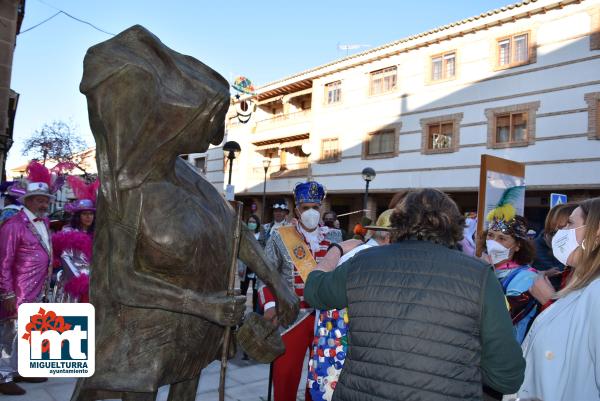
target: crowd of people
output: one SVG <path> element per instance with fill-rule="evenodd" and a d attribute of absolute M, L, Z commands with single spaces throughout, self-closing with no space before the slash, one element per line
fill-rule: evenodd
<path fill-rule="evenodd" d="M 396 193 L 389 208 L 372 223 L 367 219 L 353 228 L 354 238 L 348 240 L 332 210 L 321 210 L 326 191 L 320 183 L 311 180 L 294 186 L 294 206 L 281 199 L 272 203 L 273 222 L 262 224 L 258 215 L 249 215 L 244 224 L 264 248 L 265 254 L 300 300 L 300 312 L 295 322 L 280 332 L 286 351 L 272 362 L 274 401 L 295 401 L 299 388 L 308 400 L 502 400 L 600 400 L 600 272 L 600 198 L 555 206 L 548 213 L 543 230 L 533 239 L 526 219 L 509 206 L 493 211 L 486 217 L 485 232 L 476 234 L 476 216 L 463 213 L 445 193 L 431 188 Z M 16 373 L 16 311 L 23 302 L 88 302 L 97 185 L 72 176 L 67 180 L 76 198 L 65 207 L 72 219 L 58 232 L 50 230 L 47 214 L 56 186 L 50 173 L 36 163 L 30 164 L 27 186 L 12 185 L 4 187 L 5 207 L 0 216 L 0 394 L 13 395 L 25 394 L 18 381 L 42 382 L 43 378 L 23 378 Z M 238 266 L 242 294 L 253 291 L 252 309 L 277 324 L 277 298 L 241 261 Z M 309 259 L 313 262 L 312 272 L 300 267 Z M 307 381 L 301 383 L 302 374 L 307 373 Z"/>
<path fill-rule="evenodd" d="M 301 312 L 297 321 L 281 333 L 287 351 L 273 362 L 274 401 L 294 400 L 298 389 L 305 389 L 305 400 L 483 400 L 600 400 L 600 315 L 594 314 L 600 304 L 600 198 L 555 206 L 548 213 L 543 230 L 534 237 L 525 217 L 516 214 L 514 207 L 502 207 L 487 215 L 484 233 L 476 234 L 477 219 L 473 213 L 463 214 L 447 195 L 432 188 L 397 193 L 391 208 L 380 215 L 374 225 L 363 221 L 354 231 L 356 239 L 340 241 L 342 235 L 335 227 L 335 214 L 320 209 L 325 191 L 318 182 L 299 183 L 294 190 L 295 206 L 290 216 L 282 217 L 290 211 L 283 200 L 272 205 L 278 212 L 278 226 L 291 225 L 307 245 L 317 265 L 304 281 L 295 263 L 294 250 L 271 225 L 265 225 L 265 251 L 301 300 Z M 276 299 L 259 282 L 259 300 L 266 319 L 275 320 Z M 299 383 L 303 370 L 308 369 L 307 383 Z M 308 367 L 303 361 L 308 353 Z"/>
<path fill-rule="evenodd" d="M 95 204 L 98 182 L 89 183 L 78 177 L 70 176 L 66 179 L 76 198 L 64 207 L 71 215 L 70 221 L 58 231 L 51 230 L 48 218 L 49 205 L 56 199 L 54 193 L 60 188 L 54 175 L 41 164 L 33 162 L 28 165 L 26 184 L 15 182 L 4 188 L 5 207 L 0 215 L 0 395 L 23 395 L 26 391 L 16 383 L 23 382 L 43 383 L 47 378 L 23 377 L 17 373 L 17 329 L 16 318 L 19 305 L 30 302 L 89 302 L 89 269 L 91 264 L 95 214 Z"/>

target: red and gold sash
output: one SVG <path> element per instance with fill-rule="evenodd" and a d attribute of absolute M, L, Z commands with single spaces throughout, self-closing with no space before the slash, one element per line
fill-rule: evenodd
<path fill-rule="evenodd" d="M 284 245 L 303 281 L 306 282 L 309 273 L 315 268 L 317 264 L 308 246 L 302 237 L 297 231 L 295 226 L 294 225 L 281 227 L 278 230 Z"/>

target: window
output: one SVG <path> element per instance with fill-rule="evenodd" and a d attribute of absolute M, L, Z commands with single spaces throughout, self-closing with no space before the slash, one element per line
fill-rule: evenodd
<path fill-rule="evenodd" d="M 594 92 L 585 94 L 584 98 L 588 105 L 588 139 L 600 139 L 600 92 Z"/>
<path fill-rule="evenodd" d="M 532 102 L 525 104 L 489 109 L 485 112 L 488 119 L 488 147 L 497 148 L 503 148 L 515 146 L 526 146 L 534 143 L 535 139 L 535 119 L 537 110 L 541 102 Z"/>
<path fill-rule="evenodd" d="M 334 81 L 336 82 L 329 83 L 325 85 L 325 90 L 326 104 L 332 104 L 337 103 L 341 101 L 341 81 Z"/>
<path fill-rule="evenodd" d="M 456 72 L 456 54 L 453 50 L 452 52 L 450 52 L 434 56 L 431 59 L 431 81 L 437 81 L 451 79 L 455 78 Z"/>
<path fill-rule="evenodd" d="M 385 93 L 390 92 L 396 89 L 397 79 L 397 66 L 387 68 L 371 72 L 370 75 L 370 86 L 369 95 L 376 95 Z"/>
<path fill-rule="evenodd" d="M 497 144 L 506 143 L 517 143 L 524 142 L 527 137 L 527 113 L 509 113 L 507 114 L 503 114 L 496 116 L 496 136 L 495 141 Z"/>
<path fill-rule="evenodd" d="M 421 119 L 420 121 L 422 129 L 422 153 L 427 154 L 455 152 L 459 149 L 459 128 L 463 117 L 463 113 L 457 113 L 455 114 L 447 115 Z"/>
<path fill-rule="evenodd" d="M 521 33 L 512 36 L 501 38 L 497 40 L 497 67 L 502 68 L 508 68 L 529 63 L 530 61 L 530 33 Z"/>
<path fill-rule="evenodd" d="M 589 10 L 591 18 L 590 41 L 590 50 L 600 50 L 600 8 L 596 7 Z"/>
<path fill-rule="evenodd" d="M 195 159 L 194 160 L 194 164 L 195 166 L 198 170 L 200 174 L 205 175 L 206 173 L 206 157 L 199 157 Z"/>
<path fill-rule="evenodd" d="M 388 129 L 369 133 L 364 145 L 363 152 L 363 158 L 367 158 L 390 157 L 395 155 L 397 151 L 397 135 L 394 129 Z"/>
<path fill-rule="evenodd" d="M 326 162 L 339 161 L 340 157 L 339 143 L 338 138 L 331 138 L 329 139 L 323 139 L 321 143 L 321 161 Z"/>
<path fill-rule="evenodd" d="M 434 150 L 439 149 L 450 149 L 452 145 L 453 123 L 451 122 L 444 122 L 446 123 L 432 124 L 428 126 L 428 149 Z"/>

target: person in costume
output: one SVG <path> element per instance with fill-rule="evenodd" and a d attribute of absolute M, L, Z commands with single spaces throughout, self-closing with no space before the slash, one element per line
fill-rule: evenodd
<path fill-rule="evenodd" d="M 54 198 L 50 191 L 52 176 L 46 168 L 37 162 L 31 162 L 27 169 L 28 182 L 25 194 L 18 199 L 25 207 L 0 227 L 0 394 L 11 395 L 23 395 L 26 391 L 15 383 L 20 381 L 33 382 L 41 382 L 48 379 L 34 378 L 24 378 L 17 375 L 17 311 L 20 304 L 31 302 L 40 302 L 49 285 L 52 256 L 52 247 L 47 215 L 50 203 Z"/>
<path fill-rule="evenodd" d="M 4 205 L 2 210 L 0 213 L 0 225 L 21 210 L 23 206 L 16 200 L 26 192 L 21 188 L 19 184 L 12 181 L 7 181 L 1 185 L 2 195 L 4 201 Z"/>
<path fill-rule="evenodd" d="M 362 400 L 376 401 L 437 400 L 483 400 L 482 384 L 486 384 L 498 391 L 509 394 L 517 390 L 522 381 L 525 366 L 520 347 L 513 335 L 513 329 L 501 288 L 492 270 L 485 264 L 458 251 L 456 245 L 463 237 L 464 219 L 455 203 L 444 193 L 435 189 L 427 188 L 410 192 L 391 214 L 393 244 L 365 249 L 337 267 L 339 259 L 348 253 L 351 244 L 346 241 L 338 247 L 332 247 L 306 280 L 305 297 L 313 306 L 325 309 L 347 307 L 349 312 L 348 351 L 342 372 L 333 392 L 333 401 Z"/>
<path fill-rule="evenodd" d="M 327 253 L 330 244 L 341 241 L 341 231 L 319 225 L 321 204 L 325 196 L 325 189 L 319 182 L 310 181 L 297 184 L 294 190 L 296 220 L 291 227 L 284 226 L 272 229 L 269 239 L 266 244 L 265 253 L 300 299 L 300 312 L 295 322 L 281 334 L 287 351 L 273 362 L 274 401 L 284 401 L 295 400 L 302 373 L 304 358 L 313 341 L 315 316 L 314 309 L 303 300 L 304 282 L 301 276 L 300 263 L 312 257 L 316 263 Z M 264 310 L 265 319 L 274 320 L 276 307 L 276 299 L 267 287 L 263 286 L 259 290 L 259 300 Z M 306 400 L 310 400 L 310 393 L 306 387 L 305 396 Z"/>
<path fill-rule="evenodd" d="M 344 364 L 348 350 L 348 327 L 349 319 L 346 308 L 338 310 L 317 310 L 316 314 L 317 318 L 315 336 L 313 342 L 312 356 L 309 361 L 308 386 L 313 401 L 331 401 L 336 386 Z M 367 241 L 346 253 L 339 259 L 337 267 L 362 250 L 377 246 L 390 244 L 391 228 L 390 218 L 394 209 L 389 209 L 382 213 L 377 220 L 375 226 L 366 226 L 367 232 Z"/>
<path fill-rule="evenodd" d="M 516 338 L 519 343 L 523 341 L 531 320 L 536 314 L 537 304 L 535 299 L 528 291 L 537 278 L 537 271 L 529 264 L 533 261 L 535 254 L 535 249 L 527 234 L 527 220 L 522 216 L 503 213 L 505 214 L 490 214 L 491 221 L 485 236 L 484 258 L 494 266 L 495 273 L 501 284 L 510 308 L 510 312 L 515 331 Z"/>
<path fill-rule="evenodd" d="M 99 182 L 95 181 L 88 184 L 81 177 L 69 176 L 67 180 L 77 199 L 64 207 L 72 215 L 70 224 L 64 227 L 62 231 L 53 234 L 54 266 L 63 268 L 57 273 L 56 283 L 53 290 L 53 302 L 89 302 L 89 269 L 92 259 L 93 236 L 95 219 L 95 204 Z"/>
<path fill-rule="evenodd" d="M 259 238 L 259 243 L 265 246 L 271 234 L 271 231 L 279 227 L 284 226 L 289 224 L 287 217 L 289 213 L 289 209 L 285 200 L 286 199 L 279 199 L 273 203 L 272 207 L 273 213 L 273 222 L 264 224 L 263 229 Z"/>

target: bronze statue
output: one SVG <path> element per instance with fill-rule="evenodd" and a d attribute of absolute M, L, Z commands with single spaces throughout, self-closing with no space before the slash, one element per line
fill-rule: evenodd
<path fill-rule="evenodd" d="M 96 371 L 93 377 L 80 380 L 72 397 L 73 401 L 120 397 L 126 400 L 154 400 L 158 386 L 171 384 L 169 400 L 194 400 L 200 371 L 212 361 L 219 359 L 224 327 L 239 324 L 246 298 L 226 295 L 228 266 L 232 257 L 232 242 L 235 217 L 233 210 L 215 188 L 177 155 L 206 151 L 211 143 L 218 146 L 223 140 L 225 115 L 229 105 L 228 83 L 222 76 L 196 59 L 173 51 L 142 26 L 133 26 L 111 39 L 90 48 L 84 60 L 84 73 L 80 88 L 87 98 L 90 123 L 96 142 L 100 188 L 91 280 L 91 301 L 96 309 Z M 280 322 L 285 325 L 293 322 L 298 311 L 297 299 L 264 255 L 260 246 L 249 231 L 245 230 L 241 236 L 239 258 L 277 292 Z"/>

